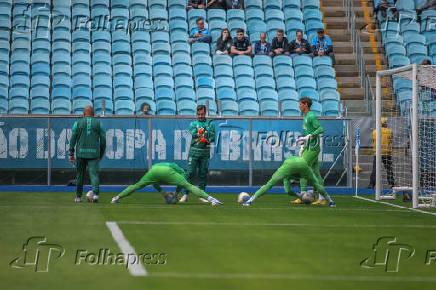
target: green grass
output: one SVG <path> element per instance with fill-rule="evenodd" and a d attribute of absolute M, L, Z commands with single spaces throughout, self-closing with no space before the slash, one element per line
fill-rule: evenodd
<path fill-rule="evenodd" d="M 251 208 L 242 208 L 236 201 L 236 194 L 216 194 L 226 205 L 219 207 L 214 207 L 191 200 L 186 204 L 166 205 L 159 194 L 136 193 L 117 204 L 108 203 L 113 194 L 103 193 L 99 204 L 75 204 L 71 193 L 5 193 L 0 193 L 0 285 L 2 289 L 96 289 L 154 289 L 276 289 L 280 288 L 309 289 L 433 289 L 436 278 L 436 261 L 425 266 L 426 250 L 436 250 L 436 217 L 344 196 L 335 196 L 337 208 L 289 205 L 289 198 L 284 195 L 270 194 L 256 200 Z M 117 221 L 126 238 L 138 253 L 165 253 L 167 257 L 165 265 L 145 265 L 150 277 L 134 277 L 121 265 L 91 265 L 84 263 L 75 266 L 76 251 L 83 248 L 92 253 L 107 248 L 113 253 L 121 252 L 104 222 Z M 18 269 L 9 267 L 9 262 L 22 255 L 22 245 L 30 236 L 47 236 L 48 242 L 63 245 L 66 254 L 60 259 L 51 261 L 48 273 L 36 273 L 32 267 Z M 367 269 L 360 266 L 361 261 L 372 254 L 372 246 L 381 236 L 395 236 L 398 243 L 412 245 L 416 252 L 408 261 L 403 256 L 397 273 L 386 273 L 383 266 Z"/>

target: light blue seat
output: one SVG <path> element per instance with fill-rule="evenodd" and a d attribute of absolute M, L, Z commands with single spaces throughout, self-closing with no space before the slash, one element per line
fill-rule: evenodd
<path fill-rule="evenodd" d="M 231 66 L 225 65 L 216 65 L 214 69 L 214 74 L 215 78 L 220 77 L 233 77 L 233 72 L 234 72 Z"/>
<path fill-rule="evenodd" d="M 249 88 L 245 87 L 237 90 L 237 97 L 238 101 L 247 100 L 257 101 L 258 100 L 256 91 L 252 88 Z"/>
<path fill-rule="evenodd" d="M 327 78 L 325 79 L 319 79 L 318 82 L 318 87 L 319 91 L 323 91 L 325 89 L 337 89 L 337 83 L 335 79 Z"/>
<path fill-rule="evenodd" d="M 137 76 L 144 75 L 148 76 L 152 76 L 152 67 L 153 66 L 144 64 L 134 65 L 134 75 Z"/>
<path fill-rule="evenodd" d="M 158 42 L 167 43 L 169 42 L 169 33 L 165 31 L 152 31 L 151 34 L 151 42 L 154 43 L 160 43 Z"/>
<path fill-rule="evenodd" d="M 50 102 L 47 97 L 47 99 L 36 99 L 31 101 L 30 108 L 31 114 L 49 114 L 50 112 Z"/>
<path fill-rule="evenodd" d="M 245 13 L 245 18 L 246 16 L 247 23 L 254 20 L 263 21 L 264 21 L 264 13 L 261 9 L 253 8 L 251 9 L 247 9 Z"/>
<path fill-rule="evenodd" d="M 323 102 L 327 100 L 331 100 L 338 101 L 340 100 L 340 96 L 338 92 L 336 90 L 328 89 L 324 89 L 320 94 L 321 101 Z"/>
<path fill-rule="evenodd" d="M 171 52 L 171 47 L 169 43 L 153 43 L 152 46 L 152 51 L 153 55 L 163 54 L 165 55 L 169 55 Z"/>
<path fill-rule="evenodd" d="M 196 65 L 203 64 L 211 66 L 212 64 L 212 62 L 210 56 L 206 55 L 194 55 L 193 58 L 193 64 Z"/>
<path fill-rule="evenodd" d="M 214 100 L 204 99 L 199 99 L 197 103 L 197 105 L 204 105 L 208 106 L 208 114 L 211 115 L 217 115 L 217 113 L 218 111 L 216 102 Z"/>
<path fill-rule="evenodd" d="M 127 88 L 118 88 L 114 90 L 114 99 L 115 101 L 120 100 L 133 100 L 133 92 L 131 89 Z"/>
<path fill-rule="evenodd" d="M 314 101 L 311 106 L 310 109 L 311 111 L 315 113 L 316 116 L 321 116 L 322 114 L 322 105 L 318 102 Z"/>
<path fill-rule="evenodd" d="M 27 100 L 29 97 L 29 90 L 28 88 L 18 87 L 11 87 L 9 91 L 9 96 L 11 100 L 14 99 L 23 99 Z"/>
<path fill-rule="evenodd" d="M 235 88 L 235 84 L 233 79 L 232 77 L 220 76 L 222 77 L 217 77 L 215 80 L 216 88 L 229 88 L 233 89 Z"/>
<path fill-rule="evenodd" d="M 271 67 L 272 66 L 272 62 L 271 57 L 270 57 L 266 55 L 255 55 L 253 59 L 253 66 L 255 67 L 259 65 L 266 65 Z"/>
<path fill-rule="evenodd" d="M 397 93 L 397 99 L 398 103 L 402 104 L 406 102 L 411 102 L 412 100 L 412 92 L 410 91 L 401 91 Z"/>
<path fill-rule="evenodd" d="M 138 88 L 136 89 L 135 90 L 135 97 L 136 101 L 141 100 L 154 100 L 154 93 L 153 89 L 149 88 Z"/>
<path fill-rule="evenodd" d="M 283 66 L 287 68 L 292 67 L 292 58 L 288 56 L 284 55 L 278 55 L 273 58 L 273 62 L 274 68 L 278 67 Z"/>
<path fill-rule="evenodd" d="M 112 100 L 112 87 L 95 87 L 93 91 L 93 96 L 95 100 L 101 99 Z"/>
<path fill-rule="evenodd" d="M 84 108 L 88 106 L 92 106 L 92 103 L 90 99 L 80 99 L 76 100 L 73 100 L 72 105 L 72 112 L 73 114 L 82 115 L 83 113 Z"/>
<path fill-rule="evenodd" d="M 264 1 L 264 7 L 265 11 L 274 10 L 281 10 L 282 8 L 282 0 L 267 0 L 269 1 Z"/>
<path fill-rule="evenodd" d="M 148 7 L 151 9 L 158 8 L 162 9 L 166 9 L 167 8 L 167 4 L 166 2 L 168 1 L 156 0 L 148 0 Z"/>
<path fill-rule="evenodd" d="M 301 3 L 303 8 L 307 8 L 318 9 L 320 8 L 320 1 L 318 0 L 302 0 Z"/>
<path fill-rule="evenodd" d="M 179 20 L 186 21 L 187 18 L 186 9 L 174 8 L 170 8 L 169 11 L 169 19 L 172 20 Z M 180 1 L 178 2 L 182 2 L 184 1 Z"/>
<path fill-rule="evenodd" d="M 144 43 L 142 42 L 148 43 L 152 42 L 151 41 L 150 33 L 148 31 L 138 30 L 134 30 L 131 34 L 131 41 L 132 43 L 139 42 Z"/>
<path fill-rule="evenodd" d="M 172 44 L 172 50 L 174 54 L 179 53 L 184 53 L 189 55 L 191 50 L 189 44 L 185 43 L 176 43 Z"/>
<path fill-rule="evenodd" d="M 215 101 L 215 92 L 213 88 L 201 87 L 196 90 L 196 94 L 197 98 L 198 101 L 202 100 L 206 100 Z"/>
<path fill-rule="evenodd" d="M 274 75 L 272 67 L 267 65 L 257 65 L 259 66 L 255 66 L 254 73 L 255 71 L 255 77 L 257 78 L 262 77 L 266 77 L 273 78 Z"/>
<path fill-rule="evenodd" d="M 315 57 L 314 57 L 312 61 L 313 61 L 312 65 L 314 66 L 312 67 L 316 69 L 323 66 L 332 67 L 332 59 L 328 56 L 317 56 Z"/>
<path fill-rule="evenodd" d="M 173 72 L 175 77 L 181 76 L 185 76 L 192 77 L 192 67 L 189 65 L 179 64 L 174 66 L 174 72 Z"/>
<path fill-rule="evenodd" d="M 302 21 L 294 19 L 292 19 L 286 22 L 286 33 L 290 36 L 295 35 L 295 34 L 297 30 L 302 30 L 304 33 L 306 29 Z"/>
<path fill-rule="evenodd" d="M 44 99 L 49 100 L 50 96 L 49 89 L 49 87 L 38 87 L 36 88 L 32 88 L 30 91 L 30 97 L 32 100 L 37 99 Z"/>
<path fill-rule="evenodd" d="M 70 100 L 62 99 L 55 99 L 52 101 L 51 108 L 52 114 L 62 114 L 69 115 L 71 112 L 71 102 Z"/>
<path fill-rule="evenodd" d="M 289 77 L 294 78 L 294 69 L 290 66 L 280 65 L 275 67 L 274 72 L 276 79 L 283 76 L 285 77 Z"/>
<path fill-rule="evenodd" d="M 187 99 L 184 99 L 177 102 L 177 114 L 180 115 L 188 115 L 195 116 L 196 114 L 196 109 L 197 105 L 195 101 Z"/>
<path fill-rule="evenodd" d="M 390 44 L 386 44 L 385 49 L 387 58 L 389 59 L 391 57 L 397 55 L 404 56 L 406 55 L 406 51 L 404 46 L 397 43 L 388 43 Z"/>
<path fill-rule="evenodd" d="M 314 72 L 312 67 L 311 66 L 301 65 L 295 67 L 295 75 L 297 79 L 297 80 L 302 77 L 314 77 Z"/>
<path fill-rule="evenodd" d="M 149 14 L 150 20 L 154 21 L 161 20 L 168 20 L 168 15 L 167 10 L 159 8 L 150 8 L 149 10 Z"/>
<path fill-rule="evenodd" d="M 245 0 L 244 3 L 245 8 L 248 9 L 253 8 L 262 9 L 263 6 L 262 1 L 263 0 Z"/>
<path fill-rule="evenodd" d="M 181 87 L 183 88 L 176 89 L 175 96 L 177 101 L 186 99 L 189 100 L 196 101 L 196 96 L 193 90 L 189 88 L 185 88 Z"/>
<path fill-rule="evenodd" d="M 266 11 L 265 12 L 265 19 L 267 22 L 273 20 L 283 21 L 284 19 L 284 15 L 282 11 L 277 9 L 270 9 Z"/>
<path fill-rule="evenodd" d="M 8 100 L 6 99 L 0 98 L 0 114 L 7 114 L 8 110 Z"/>
<path fill-rule="evenodd" d="M 291 89 L 295 89 L 296 87 L 294 78 L 289 76 L 279 76 L 281 77 L 277 77 L 276 80 L 277 88 L 278 90 L 286 88 Z"/>
<path fill-rule="evenodd" d="M 392 56 L 389 60 L 389 67 L 390 69 L 403 66 L 408 65 L 410 64 L 410 60 L 406 56 L 394 55 L 396 56 Z"/>
<path fill-rule="evenodd" d="M 299 8 L 293 7 L 289 7 L 284 9 L 284 17 L 286 21 L 297 21 L 301 23 L 303 20 L 303 14 Z"/>
<path fill-rule="evenodd" d="M 145 42 L 141 42 L 137 41 L 132 43 L 132 51 L 134 55 L 139 54 L 137 53 L 150 54 L 152 51 L 151 46 L 150 44 Z"/>
<path fill-rule="evenodd" d="M 298 91 L 299 90 L 305 88 L 309 88 L 316 89 L 316 83 L 314 79 L 309 77 L 301 77 L 296 83 Z"/>
<path fill-rule="evenodd" d="M 114 102 L 113 104 L 112 100 L 104 100 L 105 104 L 105 115 L 110 115 L 114 114 Z M 94 101 L 94 106 L 95 114 L 97 115 L 101 115 L 103 111 L 103 99 L 99 99 Z"/>
<path fill-rule="evenodd" d="M 267 37 L 269 42 L 271 42 L 273 38 L 276 34 L 279 29 L 285 30 L 285 26 L 283 21 L 275 20 L 271 20 L 266 22 L 267 28 Z"/>
<path fill-rule="evenodd" d="M 236 67 L 233 70 L 235 78 L 244 77 L 254 78 L 254 71 L 252 67 L 250 66 L 240 65 Z"/>
<path fill-rule="evenodd" d="M 412 59 L 413 57 L 418 56 L 427 56 L 427 48 L 425 45 L 419 44 L 413 43 L 415 44 L 410 44 L 407 49 L 407 54 L 412 63 L 413 62 Z"/>
<path fill-rule="evenodd" d="M 244 55 L 238 55 L 233 58 L 233 66 L 236 67 L 240 65 L 252 66 L 252 60 L 250 56 Z"/>
<path fill-rule="evenodd" d="M 188 35 L 187 33 L 177 32 L 176 33 L 172 33 L 170 39 L 171 44 L 179 43 L 186 44 L 188 40 Z"/>
<path fill-rule="evenodd" d="M 92 84 L 93 88 L 101 87 L 112 88 L 112 76 L 108 74 L 101 74 L 97 75 L 94 75 Z"/>
<path fill-rule="evenodd" d="M 400 31 L 404 34 L 406 32 L 410 32 L 419 33 L 421 29 L 419 25 L 416 21 L 412 21 L 410 22 L 401 24 L 400 27 Z"/>
<path fill-rule="evenodd" d="M 334 69 L 335 68 L 329 67 L 324 66 L 320 67 L 315 71 L 315 75 L 318 80 L 325 78 L 336 79 L 336 73 Z"/>
<path fill-rule="evenodd" d="M 397 77 L 393 77 L 393 82 L 394 92 L 397 93 L 403 91 L 411 91 L 412 89 L 412 81 Z"/>
<path fill-rule="evenodd" d="M 259 77 L 261 78 L 256 78 L 256 82 L 255 80 L 256 85 L 256 89 L 259 90 L 263 88 L 268 88 L 275 89 L 276 85 L 274 79 L 269 77 Z"/>
<path fill-rule="evenodd" d="M 282 101 L 281 106 L 281 115 L 284 116 L 301 116 L 301 113 L 299 109 L 299 102 L 296 100 L 288 99 L 286 99 Z"/>
<path fill-rule="evenodd" d="M 239 112 L 239 108 L 237 103 L 233 100 L 223 100 L 221 104 L 221 115 L 226 116 L 237 116 Z"/>
<path fill-rule="evenodd" d="M 176 32 L 184 33 L 188 33 L 188 25 L 185 20 L 170 20 L 169 26 L 170 28 L 170 32 L 173 33 L 178 33 Z"/>
<path fill-rule="evenodd" d="M 195 65 L 194 68 L 194 75 L 196 78 L 201 77 L 212 77 L 213 75 L 213 71 L 211 66 L 206 64 L 201 64 L 199 65 Z"/>
<path fill-rule="evenodd" d="M 172 77 L 167 77 L 161 76 L 163 77 L 159 77 L 155 78 L 154 83 L 155 88 L 165 87 L 168 88 L 172 89 L 174 88 L 174 84 L 173 79 Z"/>
<path fill-rule="evenodd" d="M 157 114 L 160 115 L 175 115 L 176 113 L 176 105 L 174 101 L 166 100 L 160 100 L 162 101 L 157 101 L 156 106 Z"/>
<path fill-rule="evenodd" d="M 295 89 L 284 88 L 278 90 L 278 99 L 279 101 L 290 100 L 298 101 L 300 97 Z"/>
<path fill-rule="evenodd" d="M 249 77 L 237 77 L 236 80 L 236 87 L 239 89 L 243 88 L 247 88 L 254 89 L 256 86 L 254 79 Z"/>
<path fill-rule="evenodd" d="M 171 57 L 167 55 L 157 55 L 152 57 L 153 67 L 154 68 L 158 65 L 171 65 L 172 63 Z"/>
<path fill-rule="evenodd" d="M 231 100 L 235 101 L 237 99 L 235 90 L 234 89 L 223 87 L 225 88 L 217 88 L 216 92 L 217 98 L 217 100 Z"/>
<path fill-rule="evenodd" d="M 322 15 L 321 11 L 317 8 L 314 9 L 310 8 L 306 8 L 308 9 L 304 9 L 303 12 L 304 19 L 305 21 L 314 20 L 322 21 Z"/>
<path fill-rule="evenodd" d="M 325 28 L 323 22 L 319 20 L 308 20 L 305 25 L 306 29 L 306 32 L 309 36 L 312 32 L 316 32 L 319 29 L 323 29 Z"/>
<path fill-rule="evenodd" d="M 143 64 L 152 64 L 152 59 L 150 55 L 145 53 L 135 53 L 133 56 L 133 61 L 134 65 Z"/>
<path fill-rule="evenodd" d="M 176 77 L 175 80 L 175 88 L 177 89 L 182 88 L 186 88 L 193 89 L 193 81 L 192 77 Z"/>
<path fill-rule="evenodd" d="M 263 88 L 258 90 L 258 98 L 259 102 L 262 102 L 266 100 L 271 100 L 278 101 L 278 95 L 276 91 L 276 90 L 269 88 Z"/>
<path fill-rule="evenodd" d="M 242 21 L 246 20 L 245 19 L 245 15 L 244 10 L 240 9 L 231 9 L 227 10 L 227 21 L 237 20 Z"/>
<path fill-rule="evenodd" d="M 48 64 L 36 64 L 31 66 L 31 72 L 32 76 L 39 76 L 37 75 L 49 76 L 50 74 L 50 65 Z M 69 67 L 67 67 L 65 68 L 69 70 Z"/>
<path fill-rule="evenodd" d="M 264 116 L 278 116 L 278 102 L 276 101 L 270 100 L 260 101 L 260 107 L 261 115 Z"/>
<path fill-rule="evenodd" d="M 192 44 L 192 49 L 191 47 L 192 53 L 194 58 L 201 55 L 209 56 L 210 48 L 209 44 L 208 43 L 204 43 L 198 42 Z"/>
<path fill-rule="evenodd" d="M 221 9 L 211 9 L 207 11 L 207 20 L 210 24 L 211 21 L 219 21 L 226 22 L 226 14 L 225 10 Z"/>
<path fill-rule="evenodd" d="M 196 19 L 201 18 L 205 19 L 206 21 L 206 11 L 203 9 L 192 9 L 188 11 L 188 22 L 194 22 L 195 24 Z"/>
<path fill-rule="evenodd" d="M 172 88 L 164 87 L 159 87 L 155 89 L 155 97 L 156 101 L 163 100 L 170 100 L 174 101 L 175 99 L 175 94 L 173 89 Z"/>
<path fill-rule="evenodd" d="M 395 5 L 397 9 L 406 10 L 415 10 L 415 5 L 414 1 L 408 0 L 397 0 L 395 4 Z"/>
<path fill-rule="evenodd" d="M 186 11 L 186 5 L 187 7 L 186 3 L 187 5 L 186 1 L 172 0 L 168 0 L 168 5 L 169 9 L 185 9 Z"/>
<path fill-rule="evenodd" d="M 114 105 L 115 109 L 115 114 L 120 115 L 133 115 L 135 112 L 135 105 L 133 101 L 131 100 L 116 100 Z"/>
<path fill-rule="evenodd" d="M 239 102 L 239 111 L 241 116 L 258 116 L 259 114 L 259 105 L 257 101 L 249 100 L 244 100 Z"/>
<path fill-rule="evenodd" d="M 239 29 L 243 29 L 245 33 L 247 31 L 247 27 L 244 21 L 238 20 L 232 20 L 228 22 L 228 27 L 230 31 L 230 33 L 232 37 L 236 37 L 237 30 Z"/>
<path fill-rule="evenodd" d="M 29 103 L 27 99 L 18 98 L 14 98 L 9 101 L 9 114 L 28 114 L 29 108 Z"/>
<path fill-rule="evenodd" d="M 406 47 L 406 50 L 408 50 L 408 47 L 412 44 L 418 44 L 425 45 L 426 41 L 425 37 L 423 35 L 414 33 L 415 34 L 410 35 L 406 38 L 403 39 L 404 43 Z"/>
<path fill-rule="evenodd" d="M 92 100 L 92 93 L 91 88 L 88 88 L 81 87 L 77 88 L 73 88 L 72 92 L 72 96 L 73 100 L 78 100 L 82 99 L 87 100 Z"/>
<path fill-rule="evenodd" d="M 322 102 L 322 111 L 325 117 L 326 116 L 336 116 L 336 118 L 339 114 L 339 105 L 338 101 L 334 100 L 327 100 Z"/>
<path fill-rule="evenodd" d="M 312 58 L 310 56 L 304 55 L 297 55 L 293 60 L 294 68 L 297 68 L 299 66 L 307 66 L 312 67 Z"/>

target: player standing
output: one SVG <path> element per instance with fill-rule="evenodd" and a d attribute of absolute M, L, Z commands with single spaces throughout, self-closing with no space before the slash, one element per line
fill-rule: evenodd
<path fill-rule="evenodd" d="M 221 202 L 206 193 L 202 190 L 194 186 L 187 181 L 184 176 L 185 174 L 184 170 L 174 163 L 157 163 L 135 184 L 128 187 L 112 199 L 112 203 L 117 203 L 121 199 L 142 188 L 148 185 L 152 185 L 157 191 L 163 195 L 167 203 L 174 203 L 178 193 L 183 189 L 187 192 L 191 192 L 197 196 L 205 199 L 213 205 L 222 204 Z M 177 186 L 175 196 L 165 193 L 159 185 L 159 182 Z"/>
<path fill-rule="evenodd" d="M 71 164 L 74 160 L 75 146 L 76 148 L 76 165 L 77 169 L 76 178 L 76 195 L 75 202 L 81 202 L 81 198 L 83 189 L 83 179 L 86 172 L 86 167 L 88 167 L 93 191 L 92 202 L 98 202 L 99 190 L 99 162 L 102 158 L 106 147 L 106 137 L 105 132 L 100 122 L 94 118 L 94 110 L 92 106 L 88 106 L 84 108 L 84 117 L 74 123 L 72 130 L 72 133 L 69 150 L 69 161 Z"/>
<path fill-rule="evenodd" d="M 269 181 L 263 186 L 248 200 L 242 205 L 246 206 L 250 206 L 253 201 L 264 194 L 275 185 L 282 180 L 286 191 L 289 195 L 294 195 L 299 196 L 295 192 L 291 190 L 290 185 L 289 179 L 304 179 L 310 184 L 322 195 L 329 201 L 329 206 L 334 207 L 336 206 L 335 202 L 332 200 L 325 190 L 323 185 L 317 181 L 318 179 L 304 158 L 295 156 L 291 156 L 286 159 L 283 163 L 280 168 L 278 168 Z"/>
<path fill-rule="evenodd" d="M 192 180 L 197 170 L 198 170 L 199 184 L 199 188 L 205 192 L 207 182 L 207 178 L 210 156 L 210 145 L 215 139 L 215 127 L 212 121 L 206 119 L 206 105 L 199 105 L 197 108 L 197 120 L 190 123 L 189 131 L 192 136 L 189 154 L 188 155 L 187 181 L 192 184 Z M 180 200 L 180 202 L 187 202 L 188 192 L 186 192 L 184 196 Z M 208 202 L 203 199 L 198 199 L 203 202 Z"/>
<path fill-rule="evenodd" d="M 310 109 L 312 104 L 312 100 L 308 97 L 304 97 L 300 99 L 299 107 L 300 111 L 304 114 L 303 125 L 303 131 L 304 137 L 300 137 L 297 141 L 297 143 L 304 143 L 304 148 L 301 156 L 307 163 L 312 169 L 317 179 L 319 184 L 323 185 L 323 180 L 320 173 L 318 160 L 318 156 L 320 152 L 320 137 L 319 135 L 323 133 L 323 129 L 318 120 L 316 116 Z M 307 180 L 303 177 L 300 181 L 300 187 L 302 195 L 307 189 Z M 323 196 L 319 194 L 319 199 L 311 204 L 321 205 L 325 205 L 326 203 Z M 302 203 L 301 199 L 297 197 L 297 199 L 291 203 L 298 204 Z"/>

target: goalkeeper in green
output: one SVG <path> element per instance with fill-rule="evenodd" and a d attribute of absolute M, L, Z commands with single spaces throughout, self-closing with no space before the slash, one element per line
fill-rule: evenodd
<path fill-rule="evenodd" d="M 301 197 L 291 190 L 290 185 L 290 179 L 299 179 L 303 178 L 307 180 L 315 189 L 329 201 L 329 206 L 334 207 L 336 206 L 335 202 L 332 200 L 325 190 L 323 185 L 318 182 L 318 179 L 304 158 L 295 156 L 291 156 L 285 160 L 281 167 L 274 173 L 269 181 L 263 186 L 242 205 L 246 206 L 250 206 L 253 201 L 264 194 L 275 185 L 281 181 L 283 181 L 284 187 L 287 194 Z"/>
<path fill-rule="evenodd" d="M 312 104 L 312 100 L 306 96 L 300 99 L 299 109 L 304 114 L 303 125 L 303 131 L 304 137 L 299 137 L 296 144 L 302 145 L 299 156 L 303 158 L 311 168 L 317 179 L 319 184 L 323 185 L 323 180 L 320 173 L 318 158 L 320 151 L 320 136 L 323 132 L 323 129 L 313 111 L 309 111 Z M 301 193 L 304 194 L 307 189 L 307 180 L 303 177 L 300 181 L 300 185 Z M 312 203 L 316 205 L 325 205 L 326 201 L 322 195 L 319 196 L 318 200 Z M 301 204 L 302 202 L 300 198 L 298 198 L 291 203 L 297 204 Z"/>
<path fill-rule="evenodd" d="M 118 195 L 112 198 L 112 203 L 117 203 L 120 199 L 125 197 L 136 191 L 143 188 L 148 185 L 152 185 L 157 191 L 163 195 L 167 203 L 177 203 L 177 195 L 183 188 L 187 192 L 191 192 L 197 196 L 205 199 L 213 205 L 222 204 L 221 202 L 206 193 L 202 190 L 194 186 L 187 181 L 184 176 L 185 174 L 184 170 L 174 163 L 156 163 L 140 180 L 140 181 L 133 185 L 129 186 Z M 177 185 L 175 195 L 164 192 L 159 185 L 160 182 L 171 185 Z"/>

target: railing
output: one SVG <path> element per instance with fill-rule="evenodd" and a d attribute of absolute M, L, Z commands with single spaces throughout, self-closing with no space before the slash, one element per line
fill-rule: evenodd
<path fill-rule="evenodd" d="M 354 7 L 353 0 L 343 0 L 343 6 L 345 9 L 345 13 L 348 24 L 347 27 L 351 34 L 351 40 L 353 47 L 353 52 L 356 58 L 356 63 L 358 70 L 359 75 L 361 82 L 361 86 L 364 90 L 364 99 L 366 102 L 366 111 L 372 114 L 373 110 L 371 103 L 372 104 L 375 96 L 372 87 L 369 75 L 366 72 L 365 57 L 363 48 L 361 44 L 359 30 L 357 30 L 355 26 L 356 20 L 356 15 L 354 11 Z"/>

